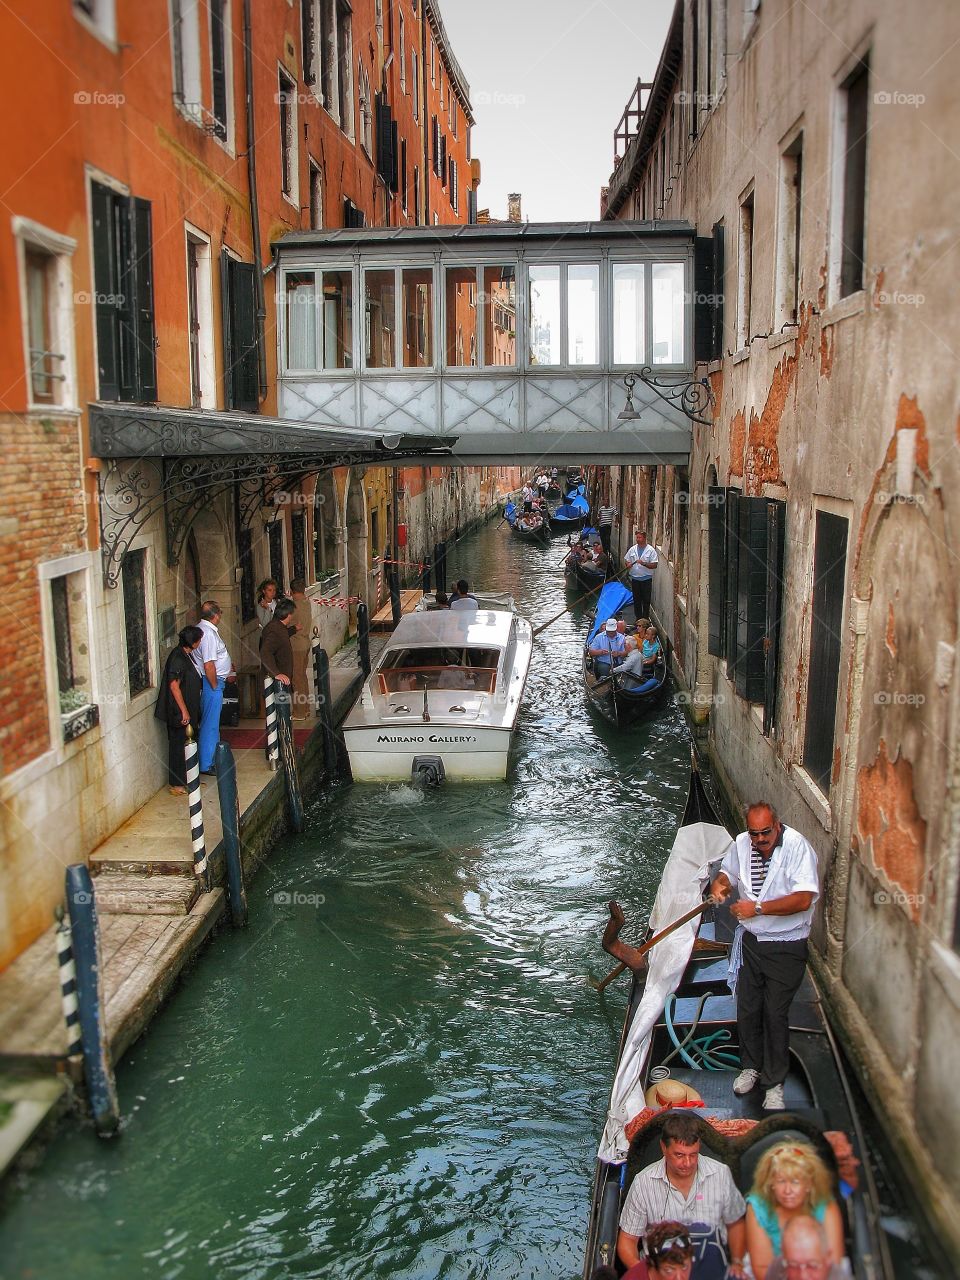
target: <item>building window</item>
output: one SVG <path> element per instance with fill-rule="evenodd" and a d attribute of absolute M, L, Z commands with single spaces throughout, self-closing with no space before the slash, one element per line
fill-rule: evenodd
<path fill-rule="evenodd" d="M 475 267 L 461 267 L 447 267 L 445 274 L 446 364 L 452 367 L 472 366 L 476 364 L 474 337 L 477 321 L 475 309 L 471 308 L 471 296 L 476 287 L 477 271 Z M 469 336 L 471 355 L 469 362 L 465 362 L 464 332 Z"/>
<path fill-rule="evenodd" d="M 284 277 L 285 305 L 285 368 L 290 371 L 338 370 L 352 367 L 352 273 L 348 271 L 327 270 L 322 272 L 287 272 Z"/>
<path fill-rule="evenodd" d="M 146 550 L 131 550 L 124 555 L 122 569 L 122 583 L 125 639 L 129 697 L 133 697 L 151 687 L 147 611 Z"/>
<path fill-rule="evenodd" d="M 799 298 L 802 186 L 802 158 L 803 136 L 801 132 L 781 155 L 778 212 L 776 280 L 776 328 L 781 329 L 788 324 L 796 323 L 798 318 Z"/>
<path fill-rule="evenodd" d="M 111 42 L 115 41 L 116 31 L 115 0 L 74 0 L 73 8 L 75 14 L 83 24 L 91 29 L 104 40 Z"/>
<path fill-rule="evenodd" d="M 567 268 L 567 320 L 568 362 L 572 365 L 595 365 L 599 363 L 599 324 L 600 270 L 597 264 L 569 264 Z"/>
<path fill-rule="evenodd" d="M 293 565 L 291 575 L 293 579 L 307 579 L 306 515 L 303 510 L 291 512 L 291 546 Z"/>
<path fill-rule="evenodd" d="M 741 202 L 739 212 L 738 269 L 737 322 L 737 350 L 749 347 L 751 335 L 751 312 L 753 253 L 754 207 L 754 193 L 752 192 Z"/>
<path fill-rule="evenodd" d="M 87 621 L 87 576 L 85 570 L 50 578 L 50 589 L 59 709 L 61 715 L 68 714 L 93 703 Z"/>
<path fill-rule="evenodd" d="M 230 10 L 227 0 L 210 0 L 211 72 L 212 96 L 212 132 L 215 137 L 226 142 L 230 133 L 232 70 L 231 54 L 232 44 L 230 36 Z"/>
<path fill-rule="evenodd" d="M 404 338 L 403 367 L 431 367 L 433 362 L 433 270 L 429 268 L 407 268 L 402 270 L 402 301 L 404 320 Z"/>
<path fill-rule="evenodd" d="M 401 92 L 406 93 L 407 82 L 406 79 L 406 53 L 405 30 L 404 19 L 402 13 L 398 13 L 398 43 L 399 75 Z"/>
<path fill-rule="evenodd" d="M 189 227 L 186 234 L 187 268 L 187 306 L 191 385 L 191 402 L 195 407 L 216 408 L 216 373 L 213 325 L 212 290 L 212 260 L 209 238 Z"/>
<path fill-rule="evenodd" d="M 319 33 L 319 26 L 317 8 L 317 0 L 301 0 L 301 35 L 302 77 L 305 84 L 314 85 L 317 79 L 317 44 Z"/>
<path fill-rule="evenodd" d="M 410 57 L 411 65 L 412 104 L 413 116 L 415 121 L 419 121 L 420 115 L 420 95 L 419 72 L 418 57 L 416 49 L 411 49 Z"/>
<path fill-rule="evenodd" d="M 354 135 L 353 87 L 352 72 L 353 61 L 352 48 L 352 12 L 345 0 L 337 0 L 336 20 L 337 24 L 339 119 L 341 129 L 352 139 Z"/>
<path fill-rule="evenodd" d="M 51 406 L 74 407 L 76 402 L 73 331 L 74 327 L 74 297 L 72 285 L 71 258 L 77 242 L 26 219 L 14 217 L 12 221 L 20 275 L 22 323 L 26 377 L 26 405 L 47 409 Z"/>
<path fill-rule="evenodd" d="M 259 330 L 257 312 L 256 269 L 254 265 L 238 261 L 224 250 L 221 254 L 221 294 L 223 329 L 224 373 L 224 399 L 226 408 L 254 413 L 259 411 Z"/>
<path fill-rule="evenodd" d="M 359 67 L 359 100 L 360 122 L 360 142 L 367 155 L 372 157 L 373 141 L 373 105 L 369 78 L 361 60 Z"/>
<path fill-rule="evenodd" d="M 483 363 L 487 366 L 515 366 L 517 361 L 516 322 L 516 267 L 508 265 L 498 266 L 484 266 L 483 271 L 482 303 Z"/>
<path fill-rule="evenodd" d="M 848 519 L 818 509 L 816 521 L 810 655 L 803 766 L 823 793 L 828 796 L 834 760 L 834 739 L 842 644 L 845 576 L 848 535 Z"/>
<path fill-rule="evenodd" d="M 181 113 L 195 123 L 202 124 L 201 55 L 199 12 L 199 0 L 171 0 L 171 33 L 174 86 L 174 101 Z"/>
<path fill-rule="evenodd" d="M 413 173 L 413 188 L 414 220 L 416 225 L 420 225 L 421 212 L 420 211 L 420 173 L 419 166 L 414 166 Z"/>
<path fill-rule="evenodd" d="M 281 69 L 278 74 L 278 94 L 281 159 L 281 190 L 284 197 L 295 203 L 297 199 L 297 164 L 298 160 L 296 122 L 296 83 Z"/>
<path fill-rule="evenodd" d="M 833 292 L 835 298 L 844 298 L 864 288 L 865 226 L 869 67 L 864 59 L 845 80 L 838 93 L 835 134 L 835 154 L 833 174 L 832 260 Z"/>
<path fill-rule="evenodd" d="M 559 366 L 561 361 L 561 267 L 557 265 L 531 265 L 529 269 L 529 295 L 528 299 L 529 321 L 530 364 L 537 366 Z"/>
<path fill-rule="evenodd" d="M 450 107 L 449 122 L 452 135 L 455 139 L 458 137 L 458 110 L 456 100 L 451 91 L 450 98 Z"/>
<path fill-rule="evenodd" d="M 323 181 L 322 168 L 312 159 L 309 163 L 310 199 L 310 223 L 311 229 L 316 230 L 323 229 Z"/>
<path fill-rule="evenodd" d="M 451 157 L 448 161 L 450 189 L 450 197 L 453 210 L 455 214 L 459 213 L 458 171 L 456 160 Z"/>
<path fill-rule="evenodd" d="M 102 401 L 155 402 L 157 398 L 152 262 L 151 202 L 120 194 L 100 184 L 92 182 L 93 248 L 99 397 Z"/>
<path fill-rule="evenodd" d="M 252 621 L 256 616 L 255 593 L 255 574 L 253 552 L 253 537 L 251 528 L 240 528 L 237 537 L 239 569 L 241 573 L 240 594 L 241 621 L 245 623 Z"/>
<path fill-rule="evenodd" d="M 431 83 L 435 88 L 436 84 L 436 70 L 437 66 L 436 51 L 436 44 L 431 40 L 430 47 L 430 71 Z"/>
<path fill-rule="evenodd" d="M 403 213 L 406 215 L 408 211 L 408 191 L 407 168 L 407 139 L 402 139 L 400 146 L 400 189 Z"/>

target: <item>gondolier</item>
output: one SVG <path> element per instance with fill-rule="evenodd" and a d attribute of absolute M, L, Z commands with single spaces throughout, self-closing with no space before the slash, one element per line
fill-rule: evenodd
<path fill-rule="evenodd" d="M 618 515 L 618 511 L 616 507 L 610 504 L 603 504 L 597 510 L 597 527 L 603 550 L 609 554 L 611 547 L 612 525 Z"/>
<path fill-rule="evenodd" d="M 653 575 L 659 560 L 657 553 L 653 547 L 648 544 L 645 532 L 636 529 L 634 535 L 635 541 L 623 558 L 625 564 L 629 572 L 630 585 L 633 593 L 636 616 L 650 618 Z"/>
<path fill-rule="evenodd" d="M 816 852 L 803 835 L 781 823 L 772 805 L 758 802 L 747 810 L 747 831 L 738 836 L 725 857 L 710 892 L 722 901 L 737 887 L 740 897 L 730 908 L 738 923 L 731 961 L 731 987 L 736 991 L 741 1070 L 733 1085 L 734 1093 L 747 1094 L 759 1083 L 765 1091 L 763 1109 L 771 1112 L 785 1109 L 783 1087 L 789 1069 L 789 1009 L 805 973 L 809 933 L 819 886 Z"/>

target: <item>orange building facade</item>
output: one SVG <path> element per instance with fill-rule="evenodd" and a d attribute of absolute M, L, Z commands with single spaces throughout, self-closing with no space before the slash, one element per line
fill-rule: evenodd
<path fill-rule="evenodd" d="M 0 311 L 0 584 L 8 615 L 0 650 L 3 687 L 0 740 L 0 969 L 49 926 L 67 863 L 83 860 L 162 785 L 164 748 L 152 713 L 164 656 L 205 597 L 225 606 L 223 631 L 237 666 L 256 661 L 255 584 L 265 577 L 304 577 L 327 592 L 378 600 L 383 556 L 404 516 L 401 495 L 423 483 L 422 475 L 345 465 L 288 486 L 245 487 L 227 470 L 219 487 L 189 488 L 192 438 L 276 416 L 277 326 L 271 244 L 287 231 L 326 227 L 464 221 L 475 207 L 475 168 L 469 160 L 470 96 L 432 0 L 142 0 L 83 0 L 37 8 L 18 0 L 0 18 L 7 137 L 1 167 L 6 217 L 0 231 L 0 274 L 7 303 Z M 469 482 L 477 498 L 462 514 L 465 523 L 510 482 L 492 472 Z M 119 435 L 132 429 L 163 443 L 140 459 L 123 455 Z M 330 648 L 342 642 L 348 614 L 334 608 L 316 619 Z M 434 504 L 442 537 L 458 528 L 446 506 Z M 442 144 L 433 149 L 435 115 Z"/>

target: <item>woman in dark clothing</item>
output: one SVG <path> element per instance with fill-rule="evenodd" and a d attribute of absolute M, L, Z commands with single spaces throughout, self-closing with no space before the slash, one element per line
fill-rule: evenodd
<path fill-rule="evenodd" d="M 195 734 L 199 726 L 202 678 L 192 656 L 203 638 L 203 632 L 199 627 L 190 625 L 181 630 L 178 636 L 178 647 L 171 652 L 165 666 L 155 713 L 156 717 L 166 723 L 168 738 L 168 789 L 172 795 L 186 795 L 185 743 L 187 726 L 192 724 Z"/>

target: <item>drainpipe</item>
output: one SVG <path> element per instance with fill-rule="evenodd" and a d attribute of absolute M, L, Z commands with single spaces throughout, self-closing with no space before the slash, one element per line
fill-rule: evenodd
<path fill-rule="evenodd" d="M 265 396 L 267 389 L 267 381 L 265 353 L 265 307 L 255 153 L 256 139 L 254 104 L 251 0 L 243 0 L 243 27 L 247 144 L 246 151 L 250 208 L 252 248 L 254 258 L 257 316 L 258 383 L 260 395 Z"/>

